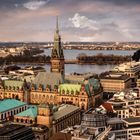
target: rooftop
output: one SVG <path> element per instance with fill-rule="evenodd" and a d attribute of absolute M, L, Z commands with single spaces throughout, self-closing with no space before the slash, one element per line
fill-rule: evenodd
<path fill-rule="evenodd" d="M 59 73 L 55 73 L 49 72 L 51 73 L 47 72 L 39 72 L 37 76 L 36 75 L 34 82 L 33 80 L 33 84 L 37 85 L 37 86 L 41 85 L 45 86 L 50 85 L 53 89 L 55 85 L 59 85 L 59 84 L 63 83 L 63 78 L 61 74 Z"/>
<path fill-rule="evenodd" d="M 51 140 L 71 140 L 71 136 L 72 138 L 71 134 L 67 133 L 57 132 L 59 133 L 54 134 L 50 139 Z"/>
<path fill-rule="evenodd" d="M 69 91 L 69 94 L 72 94 L 72 91 L 74 95 L 78 92 L 80 92 L 81 86 L 81 84 L 63 84 L 59 85 L 58 91 L 62 94 L 64 90 L 65 94 L 67 94 Z M 67 93 L 67 91 L 68 91 L 68 92 Z"/>
<path fill-rule="evenodd" d="M 108 73 L 110 74 L 104 75 L 101 76 L 101 80 L 104 79 L 118 80 L 126 80 L 130 77 L 128 75 L 124 74 L 112 73 Z"/>
<path fill-rule="evenodd" d="M 140 122 L 140 117 L 134 117 L 132 118 L 127 118 L 123 119 L 124 122 L 129 124 L 133 124 L 131 125 L 135 124 L 139 124 Z"/>
<path fill-rule="evenodd" d="M 23 86 L 24 82 L 23 81 L 15 80 L 5 80 L 4 82 L 4 86 L 9 88 L 10 86 L 11 88 L 15 87 L 15 89 L 19 88 L 20 90 Z"/>
<path fill-rule="evenodd" d="M 20 113 L 15 115 L 16 116 L 28 117 L 32 118 L 36 118 L 37 116 L 37 106 L 33 105 L 35 106 L 30 106 L 29 109 L 26 110 Z"/>
<path fill-rule="evenodd" d="M 23 102 L 18 100 L 12 99 L 3 99 L 5 100 L 0 100 L 0 113 L 4 112 L 17 107 L 22 106 L 27 104 Z"/>
<path fill-rule="evenodd" d="M 61 110 L 60 108 L 57 112 L 56 111 L 53 115 L 54 120 L 57 120 L 73 112 L 77 110 L 80 110 L 79 107 L 72 105 L 70 105 L 66 104 L 66 106 L 65 104 Z"/>

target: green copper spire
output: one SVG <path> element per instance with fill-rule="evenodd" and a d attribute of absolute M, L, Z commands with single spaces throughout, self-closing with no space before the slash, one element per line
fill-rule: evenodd
<path fill-rule="evenodd" d="M 58 21 L 58 17 L 57 15 L 56 22 L 56 31 L 59 35 L 59 28 Z"/>
<path fill-rule="evenodd" d="M 53 57 L 58 58 L 63 58 L 64 56 L 63 55 L 63 51 L 61 42 L 61 38 L 59 34 L 59 28 L 58 21 L 58 17 L 57 15 L 56 22 L 56 28 L 54 36 L 54 46 L 52 52 L 52 57 L 55 58 Z"/>

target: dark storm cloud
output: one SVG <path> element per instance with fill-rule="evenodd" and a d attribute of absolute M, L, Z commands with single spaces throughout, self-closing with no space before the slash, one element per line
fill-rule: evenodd
<path fill-rule="evenodd" d="M 4 8 L 9 9 L 7 8 L 11 9 L 15 7 L 15 4 L 21 4 L 25 2 L 27 0 L 0 0 L 0 8 Z"/>
<path fill-rule="evenodd" d="M 135 4 L 133 5 L 137 4 L 140 4 L 140 0 L 100 0 L 98 1 L 106 2 L 111 3 L 109 2 L 113 3 L 117 5 L 128 5 Z"/>

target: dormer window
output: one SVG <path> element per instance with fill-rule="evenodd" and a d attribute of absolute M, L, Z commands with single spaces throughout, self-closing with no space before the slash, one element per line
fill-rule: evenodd
<path fill-rule="evenodd" d="M 65 90 L 62 90 L 62 94 L 65 94 Z"/>
<path fill-rule="evenodd" d="M 10 91 L 12 89 L 10 85 L 9 88 Z"/>
<path fill-rule="evenodd" d="M 69 90 L 67 90 L 67 94 L 69 94 Z"/>
<path fill-rule="evenodd" d="M 13 86 L 13 90 L 15 90 L 15 86 Z"/>
<path fill-rule="evenodd" d="M 19 87 L 17 87 L 17 90 L 19 90 Z"/>
<path fill-rule="evenodd" d="M 74 93 L 73 89 L 71 92 L 72 96 Z"/>

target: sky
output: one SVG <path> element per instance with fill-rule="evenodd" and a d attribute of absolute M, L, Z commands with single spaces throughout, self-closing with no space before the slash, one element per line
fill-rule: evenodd
<path fill-rule="evenodd" d="M 38 42 L 43 41 L 53 41 L 54 31 L 55 31 L 56 17 L 57 15 L 59 18 L 59 25 L 61 37 L 64 42 L 69 41 L 88 41 L 92 42 L 113 41 L 140 41 L 140 0 L 0 0 L 0 41 L 33 41 Z"/>

